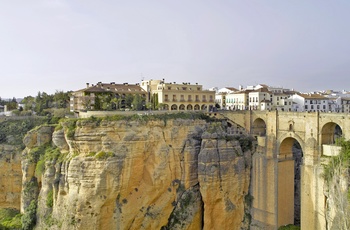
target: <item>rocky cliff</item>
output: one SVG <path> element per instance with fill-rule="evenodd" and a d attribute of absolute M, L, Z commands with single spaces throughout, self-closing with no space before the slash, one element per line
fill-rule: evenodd
<path fill-rule="evenodd" d="M 22 160 L 23 183 L 21 206 L 23 212 L 36 212 L 36 229 L 43 229 L 176 229 L 248 229 L 250 219 L 249 210 L 249 191 L 252 144 L 251 138 L 243 134 L 231 134 L 227 132 L 228 124 L 224 121 L 207 121 L 199 119 L 180 119 L 146 120 L 142 119 L 126 120 L 110 120 L 86 119 L 84 120 L 66 120 L 56 127 L 50 126 L 43 126 L 28 133 L 24 139 L 25 147 Z"/>
<path fill-rule="evenodd" d="M 17 146 L 6 144 L 0 144 L 0 208 L 13 208 L 19 210 L 20 206 L 20 199 L 22 186 L 21 175 L 22 175 L 21 168 L 21 149 Z"/>
<path fill-rule="evenodd" d="M 37 125 L 43 123 L 43 119 L 38 118 L 18 119 L 8 118 L 4 117 L 0 117 L 0 209 L 9 208 L 19 210 L 21 204 L 20 200 L 22 188 L 22 178 L 21 159 L 21 155 L 23 147 L 22 139 L 26 133 Z"/>

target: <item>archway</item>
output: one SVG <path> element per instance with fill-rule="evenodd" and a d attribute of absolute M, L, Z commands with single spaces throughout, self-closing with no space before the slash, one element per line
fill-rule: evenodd
<path fill-rule="evenodd" d="M 163 108 L 165 109 L 163 110 L 169 110 L 169 105 L 168 104 L 164 104 Z"/>
<path fill-rule="evenodd" d="M 328 122 L 330 123 L 326 123 L 322 128 L 321 134 L 322 136 L 321 143 L 324 144 L 328 145 L 335 144 L 337 139 L 338 139 L 342 137 L 342 131 L 341 127 L 337 124 L 333 122 Z"/>
<path fill-rule="evenodd" d="M 193 108 L 191 104 L 187 105 L 187 110 L 192 110 Z"/>
<path fill-rule="evenodd" d="M 202 105 L 201 108 L 201 110 L 206 110 L 207 108 L 207 106 L 206 105 Z"/>
<path fill-rule="evenodd" d="M 260 118 L 258 118 L 253 122 L 252 131 L 251 133 L 254 135 L 261 136 L 265 136 L 266 134 L 266 124 L 264 120 Z"/>
<path fill-rule="evenodd" d="M 185 105 L 181 104 L 179 107 L 179 110 L 185 110 Z"/>
<path fill-rule="evenodd" d="M 178 105 L 174 104 L 171 106 L 171 110 L 177 110 L 177 106 Z"/>
<path fill-rule="evenodd" d="M 200 108 L 198 104 L 197 103 L 194 107 L 194 110 L 199 110 Z"/>
<path fill-rule="evenodd" d="M 301 168 L 303 152 L 300 144 L 295 138 L 291 137 L 286 137 L 281 143 L 279 147 L 278 162 L 278 192 L 277 196 L 278 202 L 278 227 L 285 225 L 292 224 L 300 226 L 300 200 L 301 202 L 300 193 L 301 195 L 300 187 L 301 173 L 300 168 Z"/>

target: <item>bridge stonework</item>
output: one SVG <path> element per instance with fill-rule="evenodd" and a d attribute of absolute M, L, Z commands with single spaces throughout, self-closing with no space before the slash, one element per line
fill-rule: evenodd
<path fill-rule="evenodd" d="M 350 139 L 350 115 L 338 113 L 305 113 L 269 111 L 228 111 L 216 114 L 219 117 L 223 117 L 243 127 L 257 138 L 257 150 L 253 157 L 251 188 L 251 193 L 254 198 L 252 205 L 252 220 L 251 229 L 276 229 L 282 225 L 294 224 L 295 159 L 293 157 L 293 145 L 297 140 L 302 150 L 302 159 L 300 167 L 300 221 L 301 229 L 326 229 L 325 213 L 326 209 L 326 198 L 324 194 L 324 181 L 322 177 L 323 167 L 321 163 L 324 155 L 329 155 L 335 140 L 339 135 L 336 131 L 336 127 L 340 128 L 342 137 Z"/>

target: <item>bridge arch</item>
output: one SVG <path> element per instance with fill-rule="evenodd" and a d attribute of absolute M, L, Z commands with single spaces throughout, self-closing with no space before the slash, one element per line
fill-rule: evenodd
<path fill-rule="evenodd" d="M 325 124 L 324 124 L 321 130 L 321 144 L 335 144 L 336 140 L 341 137 L 342 137 L 343 133 L 342 129 L 340 125 L 334 122 L 329 122 Z"/>
<path fill-rule="evenodd" d="M 254 120 L 251 130 L 251 133 L 254 135 L 261 136 L 265 136 L 266 134 L 266 123 L 263 119 L 259 118 L 258 118 Z"/>
<path fill-rule="evenodd" d="M 288 133 L 283 135 L 283 136 L 278 143 L 278 164 L 277 175 L 278 179 L 277 194 L 277 215 L 278 227 L 285 225 L 291 224 L 300 225 L 301 201 L 300 193 L 301 181 L 301 168 L 303 153 L 304 143 L 301 138 L 297 135 L 293 133 Z"/>

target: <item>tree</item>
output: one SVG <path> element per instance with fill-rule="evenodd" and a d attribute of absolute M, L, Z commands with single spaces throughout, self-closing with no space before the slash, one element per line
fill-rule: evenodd
<path fill-rule="evenodd" d="M 134 96 L 132 94 L 128 94 L 127 96 L 126 94 L 125 101 L 125 107 L 127 108 L 131 108 L 132 102 L 133 104 Z"/>
<path fill-rule="evenodd" d="M 10 100 L 4 104 L 8 105 L 7 106 L 7 108 L 9 111 L 17 109 L 17 104 L 18 106 L 16 98 L 12 98 L 14 99 Z"/>
<path fill-rule="evenodd" d="M 144 106 L 144 102 L 139 94 L 136 94 L 133 99 L 132 103 L 134 111 L 135 110 L 142 110 Z"/>
<path fill-rule="evenodd" d="M 70 98 L 69 94 L 71 94 L 68 92 L 58 91 L 57 90 L 53 96 L 54 104 L 55 109 L 56 108 L 67 108 L 69 105 Z"/>
<path fill-rule="evenodd" d="M 33 110 L 35 106 L 35 98 L 31 96 L 29 96 L 25 97 L 22 101 L 22 104 L 24 104 L 24 110 L 28 111 L 29 110 Z"/>

